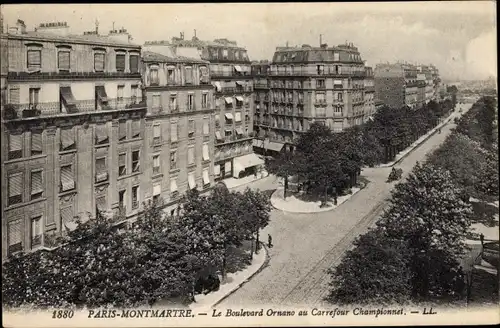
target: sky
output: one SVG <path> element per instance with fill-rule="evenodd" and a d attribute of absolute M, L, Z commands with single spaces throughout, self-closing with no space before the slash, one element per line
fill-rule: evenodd
<path fill-rule="evenodd" d="M 2 5 L 5 26 L 14 24 L 18 18 L 24 20 L 28 29 L 32 29 L 40 23 L 66 21 L 70 27 L 72 33 L 80 34 L 84 31 L 95 29 L 95 21 L 99 20 L 99 31 L 105 33 L 113 28 L 126 28 L 138 45 L 148 40 L 168 40 L 184 31 L 185 38 L 191 38 L 196 28 L 197 37 L 203 40 L 226 38 L 236 41 L 247 49 L 251 60 L 271 59 L 276 46 L 308 44 L 319 47 L 319 35 L 322 34 L 322 42 L 331 46 L 351 41 L 357 46 L 367 64 L 373 66 L 382 62 L 403 61 L 436 65 L 444 79 L 483 79 L 496 76 L 496 3 L 492 1 L 433 1 L 429 2 L 327 3 L 237 3 L 163 4 L 40 4 Z"/>

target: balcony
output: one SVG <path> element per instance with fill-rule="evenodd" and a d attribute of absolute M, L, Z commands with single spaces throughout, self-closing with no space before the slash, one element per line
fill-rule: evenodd
<path fill-rule="evenodd" d="M 236 87 L 222 87 L 220 91 L 216 91 L 216 94 L 232 94 L 245 93 L 249 93 L 253 92 L 252 88 L 250 87 L 245 88 L 241 87 L 240 88 Z"/>
<path fill-rule="evenodd" d="M 97 80 L 106 79 L 121 79 L 125 78 L 136 79 L 141 80 L 141 72 L 134 73 L 126 72 L 64 72 L 38 72 L 34 73 L 24 72 L 8 72 L 8 80 L 13 81 L 23 81 L 46 80 L 64 80 L 87 79 Z"/>
<path fill-rule="evenodd" d="M 266 82 L 265 84 L 261 83 L 255 83 L 254 85 L 254 89 L 269 89 L 269 86 Z"/>
<path fill-rule="evenodd" d="M 87 100 L 77 100 L 74 104 L 76 111 L 72 113 L 68 113 L 64 108 L 62 102 L 48 102 L 32 104 L 27 103 L 23 104 L 6 104 L 3 114 L 3 120 L 17 120 L 33 118 L 38 118 L 77 115 L 121 110 L 146 109 L 146 104 L 145 100 L 141 101 L 135 97 L 131 98 L 126 98 L 108 99 L 107 103 L 99 104 L 95 99 Z"/>
<path fill-rule="evenodd" d="M 240 78 L 244 77 L 251 78 L 252 76 L 250 72 L 222 72 L 212 71 L 211 74 L 211 79 L 230 78 Z"/>

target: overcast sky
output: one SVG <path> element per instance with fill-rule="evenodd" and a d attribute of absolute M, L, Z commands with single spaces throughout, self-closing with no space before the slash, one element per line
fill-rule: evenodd
<path fill-rule="evenodd" d="M 315 46 L 319 45 L 319 35 L 323 34 L 323 42 L 333 46 L 348 41 L 357 45 L 368 65 L 374 66 L 380 62 L 403 60 L 411 62 L 434 63 L 440 70 L 444 78 L 481 79 L 496 75 L 496 4 L 492 1 L 432 2 L 393 3 L 306 3 L 204 4 L 86 4 L 70 5 L 40 4 L 10 5 L 2 6 L 5 24 L 13 25 L 18 18 L 23 19 L 30 30 L 42 22 L 67 21 L 73 34 L 95 29 L 95 20 L 99 20 L 99 31 L 108 32 L 115 21 L 115 28 L 125 27 L 132 35 L 135 42 L 141 44 L 147 40 L 169 39 L 184 30 L 185 38 L 191 38 L 195 28 L 200 39 L 228 38 L 247 48 L 251 60 L 271 59 L 276 46 L 285 45 L 287 41 L 292 45 L 309 44 Z"/>

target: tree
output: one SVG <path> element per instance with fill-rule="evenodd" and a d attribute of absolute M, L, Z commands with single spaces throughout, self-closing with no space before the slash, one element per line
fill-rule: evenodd
<path fill-rule="evenodd" d="M 267 226 L 270 220 L 270 216 L 271 206 L 269 198 L 263 193 L 259 191 L 246 188 L 242 196 L 243 200 L 245 203 L 244 209 L 245 207 L 247 209 L 243 217 L 245 219 L 244 226 L 249 229 L 251 233 L 256 235 L 256 239 L 255 252 L 258 253 L 259 241 L 259 231 Z"/>
<path fill-rule="evenodd" d="M 289 176 L 297 175 L 297 167 L 296 165 L 298 157 L 289 152 L 281 152 L 278 156 L 273 159 L 266 159 L 265 164 L 266 170 L 270 173 L 284 179 L 284 198 L 286 199 L 287 192 L 288 186 L 288 180 Z"/>
<path fill-rule="evenodd" d="M 407 248 L 404 241 L 389 238 L 381 229 L 375 229 L 359 237 L 354 243 L 355 247 L 346 253 L 341 262 L 336 268 L 328 270 L 332 277 L 330 285 L 332 289 L 328 299 L 331 303 L 344 305 L 345 304 L 402 304 L 408 302 L 411 296 L 411 274 L 408 261 Z"/>

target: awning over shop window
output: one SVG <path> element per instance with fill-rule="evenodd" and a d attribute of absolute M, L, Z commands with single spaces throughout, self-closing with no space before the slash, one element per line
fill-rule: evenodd
<path fill-rule="evenodd" d="M 258 157 L 258 156 L 253 153 L 252 153 L 250 154 L 249 154 L 234 158 L 234 164 L 233 177 L 237 178 L 239 177 L 239 173 L 243 171 L 247 168 L 253 167 L 259 165 L 263 165 L 264 161 Z"/>
<path fill-rule="evenodd" d="M 61 87 L 60 89 L 60 93 L 62 100 L 63 104 L 65 107 L 68 113 L 77 113 L 78 111 L 76 104 L 76 101 L 72 93 L 71 87 Z"/>
<path fill-rule="evenodd" d="M 236 96 L 237 101 L 242 102 L 244 102 L 244 98 L 241 96 Z"/>
<path fill-rule="evenodd" d="M 226 119 L 231 120 L 233 120 L 233 116 L 232 113 L 225 113 L 225 115 Z"/>
<path fill-rule="evenodd" d="M 276 142 L 272 142 L 267 140 L 263 143 L 263 141 L 258 139 L 253 139 L 253 146 L 256 147 L 260 148 L 264 148 L 268 150 L 276 151 L 277 152 L 281 152 L 281 151 L 284 146 L 284 144 Z"/>
<path fill-rule="evenodd" d="M 203 182 L 205 185 L 210 183 L 209 173 L 208 170 L 204 170 L 203 173 Z"/>
<path fill-rule="evenodd" d="M 226 103 L 227 104 L 232 104 L 232 98 L 230 97 L 226 97 L 224 98 Z"/>
<path fill-rule="evenodd" d="M 239 135 L 243 135 L 243 133 L 242 128 L 238 127 L 236 130 L 237 134 Z"/>
<path fill-rule="evenodd" d="M 194 175 L 194 173 L 190 173 L 188 176 L 188 181 L 189 189 L 193 189 L 196 188 L 196 183 Z"/>
<path fill-rule="evenodd" d="M 218 140 L 223 140 L 223 139 L 220 132 L 218 131 L 215 132 L 216 138 Z"/>
<path fill-rule="evenodd" d="M 214 87 L 215 87 L 217 92 L 220 92 L 222 88 L 220 82 L 217 81 L 213 83 Z"/>
<path fill-rule="evenodd" d="M 241 114 L 242 113 L 239 112 L 235 113 L 235 122 L 241 122 Z"/>
<path fill-rule="evenodd" d="M 241 67 L 239 65 L 235 65 L 234 67 L 235 71 L 240 72 L 242 71 Z"/>

